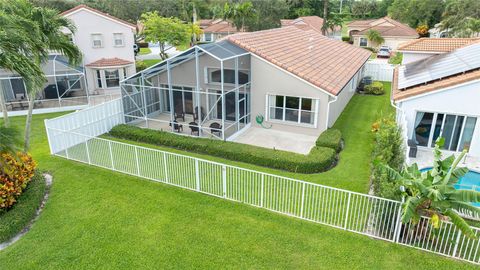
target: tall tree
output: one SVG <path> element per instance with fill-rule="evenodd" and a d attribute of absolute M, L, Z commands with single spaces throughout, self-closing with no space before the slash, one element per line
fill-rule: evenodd
<path fill-rule="evenodd" d="M 352 3 L 352 8 L 351 6 L 352 11 L 352 15 L 358 18 L 362 18 L 363 19 L 372 17 L 372 16 L 375 12 L 377 8 L 377 1 L 371 0 L 363 0 L 359 1 L 356 1 Z"/>
<path fill-rule="evenodd" d="M 38 27 L 38 35 L 34 37 L 37 45 L 30 54 L 34 56 L 31 60 L 39 67 L 48 61 L 48 56 L 51 51 L 57 52 L 65 56 L 69 59 L 70 63 L 75 65 L 81 62 L 81 52 L 61 30 L 68 29 L 73 33 L 76 29 L 70 20 L 60 15 L 57 10 L 49 9 L 51 8 L 36 7 L 26 0 L 5 0 L 11 3 L 9 11 L 13 15 L 21 17 L 31 22 Z M 32 115 L 33 109 L 35 102 L 35 98 L 43 85 L 35 84 L 30 83 L 31 79 L 26 80 L 29 102 L 28 112 L 25 125 L 24 149 L 25 153 L 29 150 L 30 142 Z M 46 79 L 42 73 L 41 78 L 45 83 Z"/>
<path fill-rule="evenodd" d="M 322 27 L 322 34 L 326 36 L 328 24 L 328 8 L 329 0 L 323 0 L 323 15 L 324 25 Z"/>
<path fill-rule="evenodd" d="M 440 21 L 444 8 L 444 1 L 436 0 L 395 0 L 389 8 L 389 14 L 393 19 L 398 20 L 409 25 L 410 27 L 415 28 L 421 24 L 425 24 L 432 27 Z"/>
<path fill-rule="evenodd" d="M 441 28 L 444 30 L 448 30 L 451 36 L 462 37 L 468 37 L 478 35 L 479 31 L 477 27 L 477 23 L 480 18 L 480 1 L 476 0 L 451 0 L 447 2 L 443 15 L 441 23 Z"/>
<path fill-rule="evenodd" d="M 366 34 L 367 39 L 377 46 L 382 44 L 385 41 L 381 34 L 376 30 L 370 29 L 372 30 L 368 30 Z"/>
<path fill-rule="evenodd" d="M 251 1 L 237 3 L 233 4 L 225 3 L 223 14 L 224 19 L 230 19 L 238 30 L 242 29 L 246 29 L 246 23 L 252 20 L 256 17 L 256 12 L 253 5 Z"/>

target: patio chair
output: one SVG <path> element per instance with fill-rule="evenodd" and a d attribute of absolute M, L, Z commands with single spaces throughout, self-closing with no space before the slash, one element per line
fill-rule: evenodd
<path fill-rule="evenodd" d="M 178 123 L 175 119 L 173 122 L 173 127 L 174 131 L 179 132 L 177 133 L 183 132 L 183 125 Z M 169 126 L 172 126 L 172 123 L 170 123 Z"/>
<path fill-rule="evenodd" d="M 200 120 L 199 119 L 198 114 L 199 108 L 198 106 L 196 106 L 193 115 L 194 121 Z M 206 116 L 204 110 L 203 106 L 202 108 L 201 106 L 200 108 L 201 120 L 204 120 Z"/>
<path fill-rule="evenodd" d="M 197 123 L 198 122 L 191 122 L 189 123 L 189 127 L 191 130 L 191 135 L 194 135 L 196 133 L 198 137 L 199 135 L 199 127 Z"/>
<path fill-rule="evenodd" d="M 210 127 L 211 131 L 212 134 L 217 133 L 219 137 L 222 135 L 222 127 L 219 123 L 215 122 L 211 123 L 209 127 Z"/>
<path fill-rule="evenodd" d="M 175 112 L 174 115 L 175 121 L 178 119 L 182 119 L 184 123 L 185 121 L 185 112 L 183 110 L 182 106 L 178 106 L 175 108 Z"/>

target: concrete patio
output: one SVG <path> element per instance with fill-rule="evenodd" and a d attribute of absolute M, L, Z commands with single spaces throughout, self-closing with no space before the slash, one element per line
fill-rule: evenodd
<path fill-rule="evenodd" d="M 301 134 L 288 132 L 277 130 L 260 128 L 256 127 L 250 127 L 236 138 L 233 141 L 240 143 L 248 144 L 262 147 L 266 148 L 275 149 L 293 152 L 301 154 L 308 154 L 312 148 L 315 144 L 317 137 Z"/>
<path fill-rule="evenodd" d="M 419 148 L 417 154 L 416 158 L 409 158 L 408 163 L 409 164 L 417 163 L 418 167 L 421 168 L 431 167 L 433 159 L 433 149 Z M 470 156 L 467 154 L 465 158 L 460 162 L 459 166 L 466 167 L 472 170 L 476 171 L 480 171 L 480 158 Z M 449 152 L 443 151 L 443 159 L 449 156 L 454 152 Z M 456 152 L 455 155 L 459 155 Z"/>

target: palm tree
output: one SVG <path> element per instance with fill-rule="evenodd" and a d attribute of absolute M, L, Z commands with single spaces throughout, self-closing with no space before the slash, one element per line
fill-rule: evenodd
<path fill-rule="evenodd" d="M 229 5 L 228 3 L 225 3 L 223 15 L 223 19 L 230 19 L 233 23 L 237 30 L 245 30 L 246 21 L 253 19 L 257 15 L 252 3 L 249 0 L 248 2 L 237 3 L 233 5 Z"/>
<path fill-rule="evenodd" d="M 0 154 L 5 153 L 11 153 L 16 151 L 19 144 L 19 139 L 18 141 L 19 135 L 17 129 L 11 128 L 13 127 L 8 127 L 0 126 Z"/>
<path fill-rule="evenodd" d="M 9 12 L 13 15 L 18 16 L 35 24 L 38 28 L 38 35 L 34 36 L 37 46 L 31 49 L 34 50 L 31 54 L 35 57 L 31 60 L 39 67 L 44 63 L 48 61 L 48 56 L 51 51 L 57 52 L 65 56 L 69 59 L 70 63 L 75 65 L 81 62 L 81 53 L 77 46 L 71 42 L 69 38 L 61 31 L 66 28 L 73 33 L 76 29 L 70 20 L 61 16 L 56 10 L 40 7 L 35 7 L 29 2 L 25 0 L 9 0 L 10 6 Z M 30 146 L 30 139 L 32 115 L 36 94 L 42 88 L 37 84 L 29 84 L 30 79 L 26 79 L 29 98 L 29 104 L 27 117 L 25 126 L 24 151 L 27 152 Z M 42 79 L 46 80 L 43 74 Z"/>
<path fill-rule="evenodd" d="M 449 220 L 465 235 L 475 239 L 475 234 L 467 223 L 457 212 L 465 211 L 480 214 L 480 208 L 474 206 L 470 203 L 480 202 L 480 192 L 472 190 L 457 190 L 454 186 L 463 175 L 468 172 L 468 168 L 457 167 L 459 163 L 466 153 L 466 149 L 456 159 L 453 155 L 443 160 L 441 149 L 444 143 L 444 138 L 438 138 L 435 145 L 433 166 L 431 170 L 424 172 L 420 171 L 416 164 L 406 167 L 400 173 L 385 165 L 390 177 L 396 181 L 399 181 L 405 188 L 404 194 L 406 197 L 401 218 L 404 224 L 409 223 L 418 224 L 422 215 L 430 217 L 430 223 L 433 228 L 438 231 L 441 220 Z"/>
<path fill-rule="evenodd" d="M 327 0 L 323 0 L 323 5 L 324 3 L 323 10 L 323 15 L 324 23 L 322 27 L 322 33 L 324 36 L 326 35 L 329 24 L 328 23 L 328 7 L 329 1 Z"/>
<path fill-rule="evenodd" d="M 33 22 L 21 17 L 10 13 L 10 1 L 2 1 L 0 4 L 0 25 L 3 25 L 0 29 L 0 68 L 12 71 L 17 73 L 25 79 L 26 84 L 39 86 L 43 84 L 42 71 L 38 65 L 30 60 L 36 56 L 34 54 L 38 45 L 33 37 L 37 36 L 39 32 L 38 28 Z M 2 110 L 5 128 L 9 126 L 8 112 L 6 106 L 6 102 L 3 91 L 0 83 L 0 109 Z"/>
<path fill-rule="evenodd" d="M 367 31 L 366 36 L 368 40 L 377 45 L 383 44 L 385 40 L 384 39 L 378 31 L 372 29 Z"/>

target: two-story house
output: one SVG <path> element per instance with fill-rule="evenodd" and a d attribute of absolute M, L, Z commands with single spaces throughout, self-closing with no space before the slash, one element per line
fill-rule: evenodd
<path fill-rule="evenodd" d="M 76 32 L 72 35 L 67 29 L 64 34 L 71 35 L 72 40 L 81 50 L 85 67 L 85 76 L 90 94 L 106 94 L 119 93 L 119 82 L 123 79 L 135 73 L 135 59 L 133 47 L 135 41 L 134 36 L 136 29 L 136 25 L 130 23 L 85 5 L 80 5 L 62 13 L 63 16 L 71 20 L 74 24 L 76 28 Z"/>

